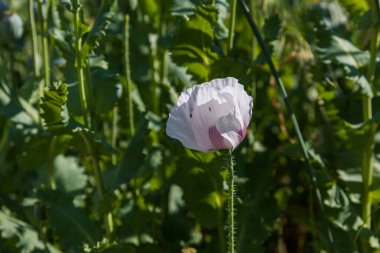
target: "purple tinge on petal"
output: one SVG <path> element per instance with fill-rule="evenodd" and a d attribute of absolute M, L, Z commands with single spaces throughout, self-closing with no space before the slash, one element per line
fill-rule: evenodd
<path fill-rule="evenodd" d="M 242 141 L 245 137 L 247 132 L 247 128 L 246 128 L 245 124 L 243 124 L 243 128 L 238 132 L 239 142 L 239 143 L 242 142 Z"/>
<path fill-rule="evenodd" d="M 213 146 L 213 150 L 226 149 L 231 149 L 232 147 L 231 143 L 230 143 L 224 139 L 224 138 L 218 131 L 215 125 L 211 127 L 210 127 L 208 131 L 211 142 Z"/>
<path fill-rule="evenodd" d="M 244 125 L 242 129 L 237 133 L 238 143 L 237 142 L 235 147 L 233 144 L 232 144 L 219 133 L 216 126 L 214 126 L 210 127 L 208 131 L 211 142 L 213 146 L 214 147 L 210 150 L 230 149 L 235 149 L 238 144 L 240 144 L 244 139 L 246 135 L 247 131 L 247 129 L 245 125 Z"/>

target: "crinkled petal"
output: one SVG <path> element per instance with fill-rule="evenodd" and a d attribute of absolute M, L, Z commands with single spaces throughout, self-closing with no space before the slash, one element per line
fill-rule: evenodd
<path fill-rule="evenodd" d="M 252 97 L 248 95 L 244 89 L 244 86 L 240 84 L 236 78 L 230 77 L 219 79 L 215 79 L 210 81 L 210 85 L 216 89 L 224 96 L 233 96 L 235 104 L 239 109 L 243 119 L 245 126 L 248 126 L 252 115 L 253 101 Z"/>
<path fill-rule="evenodd" d="M 193 88 L 191 88 L 182 93 L 179 99 L 178 98 L 177 106 L 173 107 L 169 115 L 169 119 L 168 119 L 166 128 L 166 132 L 169 137 L 174 138 L 180 141 L 185 147 L 196 150 L 205 151 L 200 148 L 196 141 L 193 131 L 191 127 L 190 119 L 190 115 L 192 108 L 188 102 Z"/>
<path fill-rule="evenodd" d="M 246 133 L 246 127 L 244 123 L 240 114 L 239 110 L 235 110 L 229 114 L 218 119 L 216 127 L 217 130 L 222 137 L 229 142 L 231 147 L 229 148 L 235 149 L 242 141 L 245 137 Z"/>
<path fill-rule="evenodd" d="M 196 105 L 193 110 L 192 114 L 192 118 L 190 120 L 194 135 L 198 144 L 203 150 L 207 151 L 211 150 L 220 149 L 220 148 L 215 146 L 211 137 L 214 132 L 209 132 L 211 128 L 216 127 L 217 119 L 224 116 L 233 110 L 233 105 L 232 101 L 228 101 L 222 96 L 214 89 L 209 86 L 203 86 L 199 88 L 197 95 Z"/>

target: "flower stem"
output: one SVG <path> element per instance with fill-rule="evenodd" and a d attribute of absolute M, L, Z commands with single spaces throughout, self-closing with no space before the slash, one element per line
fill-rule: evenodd
<path fill-rule="evenodd" d="M 311 165 L 310 157 L 308 152 L 301 132 L 299 126 L 297 119 L 289 100 L 287 93 L 277 70 L 272 60 L 268 49 L 257 27 L 255 22 L 251 16 L 249 9 L 247 5 L 244 0 L 238 0 L 241 6 L 244 14 L 259 44 L 263 52 L 267 62 L 274 77 L 277 85 L 280 91 L 280 94 L 283 100 L 295 129 L 297 138 L 299 142 L 301 148 L 306 162 L 308 171 L 312 184 L 314 190 L 316 195 L 323 219 L 323 220 L 327 234 L 329 245 L 329 252 L 335 252 L 332 233 L 330 228 L 328 222 L 320 190 L 318 186 L 317 181 L 316 175 Z"/>
<path fill-rule="evenodd" d="M 230 3 L 230 16 L 228 40 L 228 52 L 230 55 L 233 48 L 234 34 L 236 16 L 236 12 L 237 0 L 231 0 Z"/>
<path fill-rule="evenodd" d="M 234 184 L 234 163 L 233 159 L 232 150 L 230 150 L 229 149 L 227 158 L 228 176 L 227 180 L 228 190 L 228 215 L 227 219 L 228 231 L 228 247 L 229 253 L 234 253 L 235 251 L 235 222 L 234 217 L 235 219 L 234 200 L 235 191 Z"/>
<path fill-rule="evenodd" d="M 131 77 L 130 64 L 129 49 L 130 51 L 129 42 L 129 36 L 130 22 L 130 18 L 129 14 L 126 14 L 124 20 L 125 21 L 124 26 L 125 29 L 124 34 L 124 49 L 125 65 L 126 85 L 127 95 L 129 114 L 129 120 L 130 130 L 131 136 L 133 136 L 135 132 L 134 119 L 134 113 L 132 97 L 131 95 L 132 91 Z"/>
<path fill-rule="evenodd" d="M 40 28 L 42 44 L 43 65 L 44 67 L 44 82 L 45 87 L 49 87 L 50 85 L 50 65 L 48 44 L 47 23 L 47 12 L 45 16 L 42 9 L 43 7 L 43 2 L 42 0 L 38 0 L 38 11 L 40 23 Z"/>

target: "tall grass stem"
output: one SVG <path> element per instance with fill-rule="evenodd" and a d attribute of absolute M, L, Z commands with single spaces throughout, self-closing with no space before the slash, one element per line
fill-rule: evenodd
<path fill-rule="evenodd" d="M 47 28 L 48 24 L 47 11 L 45 14 L 47 15 L 44 15 L 43 8 L 43 4 L 44 4 L 42 0 L 38 0 L 38 12 L 40 27 L 42 46 L 43 65 L 44 69 L 44 79 L 45 87 L 49 87 L 51 85 L 50 82 L 50 66 L 48 40 L 48 33 Z"/>
<path fill-rule="evenodd" d="M 89 120 L 88 104 L 86 86 L 84 78 L 84 74 L 83 61 L 81 53 L 82 47 L 81 25 L 80 14 L 80 5 L 78 0 L 73 1 L 74 9 L 74 24 L 75 40 L 76 66 L 77 70 L 78 82 L 80 98 L 80 103 L 83 116 L 85 125 L 88 127 L 90 123 Z"/>
<path fill-rule="evenodd" d="M 244 14 L 259 44 L 263 52 L 267 62 L 274 77 L 282 98 L 289 114 L 292 122 L 294 126 L 299 143 L 301 148 L 307 165 L 308 171 L 318 202 L 323 218 L 323 220 L 327 234 L 329 245 L 329 252 L 335 252 L 332 233 L 328 223 L 327 217 L 324 206 L 320 190 L 318 186 L 317 181 L 316 175 L 311 165 L 310 157 L 305 144 L 297 119 L 289 100 L 287 93 L 277 70 L 272 60 L 268 49 L 257 27 L 255 22 L 251 16 L 249 9 L 247 5 L 244 0 L 238 0 L 241 6 Z"/>
<path fill-rule="evenodd" d="M 133 136 L 135 132 L 134 119 L 134 111 L 132 97 L 131 93 L 132 93 L 131 73 L 130 68 L 130 61 L 129 50 L 130 52 L 129 40 L 130 18 L 129 14 L 126 14 L 124 20 L 124 30 L 125 28 L 124 35 L 124 50 L 125 64 L 126 86 L 127 94 L 128 105 L 129 115 L 130 134 Z"/>
<path fill-rule="evenodd" d="M 32 46 L 33 60 L 33 64 L 34 72 L 36 79 L 39 79 L 40 75 L 40 71 L 38 61 L 39 54 L 38 53 L 38 45 L 37 32 L 35 19 L 34 12 L 34 2 L 33 0 L 29 0 L 28 5 L 29 3 L 29 17 L 32 40 Z"/>
<path fill-rule="evenodd" d="M 228 43 L 228 53 L 231 54 L 233 48 L 234 36 L 235 24 L 236 16 L 236 12 L 237 0 L 231 0 L 230 3 L 230 17 L 229 24 Z"/>

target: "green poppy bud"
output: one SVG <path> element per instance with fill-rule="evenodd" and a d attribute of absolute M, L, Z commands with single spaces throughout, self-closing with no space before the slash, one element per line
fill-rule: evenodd
<path fill-rule="evenodd" d="M 4 1 L 0 1 L 0 21 L 4 15 L 5 10 L 6 11 L 10 9 L 9 8 L 8 3 Z"/>
<path fill-rule="evenodd" d="M 125 13 L 128 14 L 135 10 L 137 6 L 138 1 L 136 0 L 119 0 L 118 3 L 120 10 Z"/>
<path fill-rule="evenodd" d="M 7 44 L 12 44 L 17 40 L 21 38 L 23 34 L 23 22 L 18 14 L 14 13 L 10 11 L 6 11 L 0 23 L 0 37 L 1 41 Z"/>

